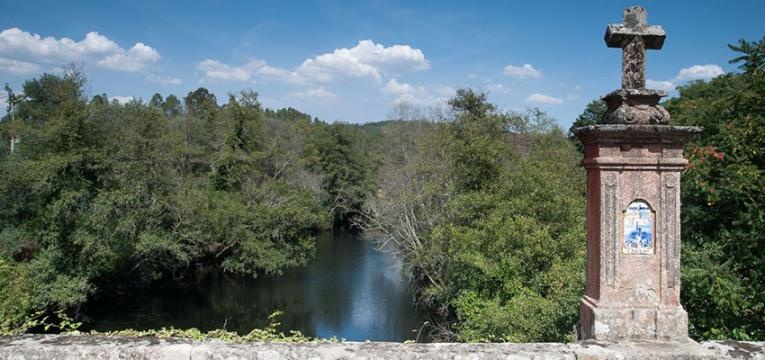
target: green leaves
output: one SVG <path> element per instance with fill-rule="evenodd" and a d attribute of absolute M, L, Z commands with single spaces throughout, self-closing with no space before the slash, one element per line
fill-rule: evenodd
<path fill-rule="evenodd" d="M 136 100 L 124 105 L 108 101 L 106 94 L 95 96 L 89 103 L 83 96 L 84 77 L 75 70 L 63 76 L 47 74 L 24 83 L 24 97 L 13 97 L 14 112 L 0 123 L 0 134 L 21 137 L 19 151 L 0 153 L 0 292 L 0 332 L 21 331 L 58 319 L 62 326 L 67 318 L 53 313 L 76 309 L 95 292 L 118 291 L 125 293 L 165 277 L 184 277 L 195 263 L 215 263 L 229 271 L 247 275 L 278 274 L 287 268 L 305 265 L 313 256 L 316 233 L 327 227 L 329 209 L 321 207 L 317 176 L 308 167 L 304 149 L 314 127 L 303 113 L 288 110 L 273 112 L 279 119 L 265 118 L 256 93 L 247 90 L 231 97 L 222 108 L 208 90 L 200 87 L 185 98 L 185 110 L 176 96 L 154 95 L 149 105 Z M 362 199 L 368 186 L 356 182 L 370 170 L 361 162 L 341 176 L 343 189 L 350 188 L 348 199 Z M 323 170 L 346 166 L 345 161 L 356 156 L 349 147 L 346 158 L 327 156 Z M 354 141 L 348 133 L 345 140 Z"/>
<path fill-rule="evenodd" d="M 392 156 L 384 160 L 379 180 L 381 188 L 373 202 L 370 223 L 378 225 L 399 247 L 399 252 L 412 270 L 419 300 L 435 319 L 431 323 L 447 325 L 437 329 L 445 338 L 463 341 L 569 341 L 571 329 L 578 317 L 578 300 L 584 290 L 584 172 L 577 166 L 579 155 L 560 129 L 542 111 L 532 110 L 526 113 L 501 113 L 480 94 L 462 89 L 451 102 L 455 115 L 448 123 L 396 124 L 382 130 L 383 138 L 393 145 Z M 401 134 L 403 128 L 416 134 Z"/>
<path fill-rule="evenodd" d="M 691 335 L 698 339 L 761 339 L 765 336 L 765 257 L 761 250 L 765 244 L 765 171 L 765 98 L 765 76 L 757 59 L 762 53 L 761 45 L 741 41 L 733 50 L 743 52 L 747 55 L 731 60 L 735 62 L 744 61 L 745 74 L 727 74 L 706 82 L 697 82 L 681 87 L 679 97 L 668 100 L 666 104 L 675 124 L 704 126 L 704 132 L 690 143 L 684 151 L 690 163 L 682 178 L 683 286 L 682 301 L 689 314 Z"/>

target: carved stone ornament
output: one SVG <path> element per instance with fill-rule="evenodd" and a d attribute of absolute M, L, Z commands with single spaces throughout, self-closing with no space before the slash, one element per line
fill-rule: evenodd
<path fill-rule="evenodd" d="M 659 103 L 659 99 L 667 94 L 662 91 L 647 89 L 632 89 L 628 90 L 622 89 L 613 92 L 602 98 L 607 103 L 607 110 L 602 120 L 604 124 L 652 125 L 665 125 L 669 123 L 670 115 Z"/>

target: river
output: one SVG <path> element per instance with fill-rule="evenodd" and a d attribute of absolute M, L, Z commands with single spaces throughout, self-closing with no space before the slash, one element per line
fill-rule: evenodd
<path fill-rule="evenodd" d="M 260 277 L 256 279 L 224 273 L 215 267 L 197 268 L 195 281 L 166 284 L 135 295 L 104 299 L 90 303 L 84 311 L 91 320 L 83 328 L 87 330 L 109 331 L 129 328 L 136 329 L 157 329 L 161 327 L 194 328 L 209 330 L 223 328 L 245 334 L 256 327 L 265 327 L 269 315 L 277 309 L 284 313 L 279 320 L 282 324 L 281 330 L 298 330 L 309 336 L 323 338 L 337 337 L 352 341 L 400 341 L 416 339 L 424 320 L 423 314 L 412 305 L 412 296 L 400 262 L 389 253 L 378 251 L 373 242 L 348 233 L 327 234 L 320 235 L 317 241 L 316 257 L 304 268 L 290 270 L 278 277 Z"/>

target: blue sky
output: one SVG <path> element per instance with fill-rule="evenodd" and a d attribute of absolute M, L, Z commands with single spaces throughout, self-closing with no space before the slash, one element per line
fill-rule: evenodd
<path fill-rule="evenodd" d="M 620 86 L 620 49 L 607 49 L 602 38 L 607 24 L 621 22 L 622 9 L 633 4 L 647 7 L 649 23 L 663 26 L 668 36 L 662 51 L 649 51 L 647 76 L 652 86 L 668 90 L 689 80 L 706 79 L 736 68 L 726 62 L 734 55 L 725 45 L 741 38 L 758 41 L 765 33 L 762 17 L 765 1 L 595 1 L 426 1 L 240 1 L 82 1 L 78 2 L 0 1 L 0 80 L 18 91 L 24 81 L 45 72 L 56 72 L 69 62 L 83 63 L 88 80 L 87 95 L 106 94 L 121 101 L 130 97 L 149 99 L 153 93 L 184 95 L 200 86 L 208 87 L 223 104 L 227 93 L 249 88 L 258 92 L 264 105 L 273 108 L 291 106 L 327 121 L 366 122 L 387 119 L 395 102 L 407 102 L 424 107 L 440 103 L 461 86 L 489 92 L 489 99 L 506 111 L 535 106 L 545 110 L 567 128 L 588 102 Z"/>

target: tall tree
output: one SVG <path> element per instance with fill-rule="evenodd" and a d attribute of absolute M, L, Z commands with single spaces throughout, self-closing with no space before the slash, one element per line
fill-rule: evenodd
<path fill-rule="evenodd" d="M 584 110 L 573 123 L 569 129 L 569 139 L 573 141 L 576 145 L 577 149 L 581 152 L 583 151 L 583 147 L 580 141 L 573 134 L 573 130 L 577 128 L 591 125 L 595 125 L 600 123 L 607 109 L 605 102 L 600 99 L 596 99 L 587 104 Z"/>
<path fill-rule="evenodd" d="M 746 73 L 722 75 L 708 82 L 695 82 L 679 88 L 679 96 L 669 100 L 665 104 L 674 124 L 704 126 L 704 132 L 691 141 L 686 148 L 690 163 L 682 180 L 683 282 L 682 301 L 689 314 L 691 335 L 698 339 L 765 339 L 765 253 L 761 250 L 765 244 L 765 175 L 765 72 L 757 70 L 761 61 L 756 57 L 749 57 L 743 67 Z M 742 44 L 741 49 L 752 50 L 751 44 Z"/>
<path fill-rule="evenodd" d="M 738 63 L 743 63 L 739 66 L 745 73 L 749 74 L 758 71 L 760 72 L 765 71 L 765 35 L 759 42 L 750 42 L 743 39 L 739 40 L 738 45 L 734 45 L 728 44 L 728 47 L 732 50 L 736 52 L 742 53 L 742 55 L 730 60 L 729 63 L 733 64 Z"/>

